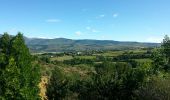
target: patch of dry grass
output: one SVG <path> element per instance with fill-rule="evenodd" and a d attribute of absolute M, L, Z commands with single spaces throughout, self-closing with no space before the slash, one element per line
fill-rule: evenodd
<path fill-rule="evenodd" d="M 39 94 L 41 98 L 41 100 L 48 100 L 47 96 L 46 95 L 46 91 L 48 90 L 46 90 L 48 82 L 48 77 L 46 76 L 42 76 L 41 79 L 41 81 L 38 86 L 39 86 L 40 92 Z"/>

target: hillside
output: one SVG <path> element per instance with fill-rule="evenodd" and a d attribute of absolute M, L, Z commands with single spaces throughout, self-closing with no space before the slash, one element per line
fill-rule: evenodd
<path fill-rule="evenodd" d="M 31 52 L 64 52 L 77 51 L 94 50 L 114 50 L 131 49 L 141 48 L 150 47 L 156 47 L 161 45 L 158 43 L 149 43 L 135 42 L 125 41 L 127 42 L 122 41 L 104 40 L 97 40 L 87 39 L 77 40 L 62 38 L 48 39 L 36 38 L 32 38 L 24 37 L 25 41 L 25 42 L 29 48 L 30 48 Z M 1 33 L 0 36 L 2 36 Z"/>
<path fill-rule="evenodd" d="M 161 45 L 157 43 L 149 43 L 131 42 L 123 42 L 119 41 L 105 40 L 91 40 L 87 39 L 81 40 L 75 40 L 63 38 L 50 39 L 32 38 L 26 38 L 25 36 L 25 41 L 28 46 L 32 52 L 60 52 L 77 51 L 94 50 L 116 50 L 129 49 L 138 48 L 151 47 L 155 47 Z"/>

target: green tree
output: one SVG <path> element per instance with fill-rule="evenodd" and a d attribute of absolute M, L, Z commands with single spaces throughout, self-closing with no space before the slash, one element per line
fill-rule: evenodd
<path fill-rule="evenodd" d="M 10 36 L 5 32 L 0 39 L 0 48 L 2 49 L 0 49 L 2 53 L 4 53 L 9 54 L 9 50 L 8 47 L 9 49 L 10 40 Z M 8 56 L 8 55 L 7 54 L 7 56 Z"/>
<path fill-rule="evenodd" d="M 22 97 L 32 99 L 36 99 L 38 98 L 37 93 L 38 95 L 38 85 L 37 87 L 39 80 L 37 77 L 39 77 L 38 73 L 39 69 L 35 67 L 37 67 L 38 66 L 33 66 L 32 63 L 31 54 L 30 56 L 29 50 L 25 44 L 23 36 L 21 33 L 19 33 L 11 40 L 10 49 L 10 55 L 13 56 L 16 62 L 16 64 L 20 70 L 21 73 L 20 78 L 20 80 L 19 78 L 21 86 L 20 89 Z M 36 75 L 38 76 L 33 76 Z"/>
<path fill-rule="evenodd" d="M 156 48 L 153 50 L 152 57 L 153 62 L 152 65 L 153 63 L 152 71 L 153 69 L 153 74 L 155 74 L 164 69 L 165 65 L 167 61 L 166 62 L 166 57 L 163 52 L 163 49 L 161 48 Z"/>
<path fill-rule="evenodd" d="M 163 52 L 166 58 L 165 60 L 166 60 L 164 69 L 166 70 L 164 71 L 168 71 L 170 68 L 170 37 L 169 39 L 168 35 L 164 35 L 166 36 L 164 37 L 162 45 L 161 45 L 163 49 Z"/>
<path fill-rule="evenodd" d="M 1 82 L 0 89 L 0 98 L 11 99 L 29 99 L 34 100 L 39 99 L 38 93 L 39 91 L 38 84 L 40 79 L 39 66 L 33 65 L 32 61 L 33 62 L 31 54 L 30 55 L 29 50 L 25 44 L 23 36 L 21 33 L 19 33 L 14 37 L 10 37 L 6 32 L 0 39 L 1 43 L 0 48 L 0 76 L 1 80 L 0 81 Z"/>
<path fill-rule="evenodd" d="M 163 42 L 161 46 L 163 49 L 163 51 L 166 56 L 166 59 L 167 57 L 169 62 L 170 57 L 170 39 L 167 34 L 166 36 L 165 34 L 164 40 L 163 38 Z"/>
<path fill-rule="evenodd" d="M 10 58 L 9 63 L 6 67 L 3 74 L 3 77 L 5 77 L 5 84 L 6 82 L 5 87 L 5 92 L 4 90 L 5 95 L 5 98 L 8 99 L 19 99 L 21 97 L 19 93 L 21 92 L 19 92 L 20 90 L 20 80 L 19 82 L 20 74 L 20 70 L 21 69 L 17 68 L 16 63 L 13 58 Z"/>
<path fill-rule="evenodd" d="M 162 70 L 167 71 L 169 71 L 170 67 L 170 39 L 166 34 L 165 36 L 162 43 L 161 47 L 159 48 L 154 49 L 153 53 L 152 54 L 153 64 L 153 68 L 154 72 L 157 72 Z"/>
<path fill-rule="evenodd" d="M 3 76 L 3 72 L 5 69 L 5 67 L 8 63 L 9 49 L 10 40 L 10 36 L 6 33 L 3 33 L 5 34 L 1 36 L 0 41 L 0 97 L 4 94 L 5 88 L 4 89 L 5 85 L 4 87 L 5 83 L 5 80 Z"/>

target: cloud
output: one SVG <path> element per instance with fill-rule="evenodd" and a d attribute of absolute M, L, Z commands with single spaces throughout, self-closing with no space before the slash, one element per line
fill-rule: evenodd
<path fill-rule="evenodd" d="M 95 18 L 98 18 L 96 19 L 103 18 L 107 15 L 104 14 L 100 14 L 102 15 L 99 15 Z"/>
<path fill-rule="evenodd" d="M 101 32 L 95 29 L 90 30 L 94 33 L 96 33 Z"/>
<path fill-rule="evenodd" d="M 81 31 L 78 31 L 74 33 L 79 36 L 83 34 L 82 33 Z"/>
<path fill-rule="evenodd" d="M 100 19 L 101 18 L 105 17 L 104 13 L 103 15 L 99 15 Z"/>
<path fill-rule="evenodd" d="M 101 32 L 99 31 L 88 26 L 87 25 L 86 29 L 91 32 L 96 33 Z"/>
<path fill-rule="evenodd" d="M 44 39 L 54 39 L 54 38 L 41 36 L 37 38 Z"/>
<path fill-rule="evenodd" d="M 46 22 L 50 23 L 54 23 L 61 22 L 61 20 L 59 19 L 47 19 Z"/>
<path fill-rule="evenodd" d="M 114 18 L 117 18 L 118 16 L 117 12 L 116 14 L 115 12 L 113 15 Z"/>
<path fill-rule="evenodd" d="M 92 28 L 88 26 L 88 27 L 85 28 L 88 30 L 90 30 Z"/>
<path fill-rule="evenodd" d="M 146 39 L 146 42 L 150 42 L 161 43 L 163 39 L 163 37 L 150 37 Z"/>

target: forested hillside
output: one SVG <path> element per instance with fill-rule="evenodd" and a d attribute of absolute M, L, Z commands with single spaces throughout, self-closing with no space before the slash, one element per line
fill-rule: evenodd
<path fill-rule="evenodd" d="M 26 42 L 26 43 L 33 53 L 34 52 L 62 52 L 77 51 L 81 51 L 98 50 L 115 50 L 132 49 L 150 47 L 157 47 L 161 45 L 158 43 L 149 43 L 131 42 L 123 42 L 119 41 L 105 40 L 77 40 L 67 39 L 63 38 L 49 39 L 32 38 L 25 38 Z"/>
<path fill-rule="evenodd" d="M 158 47 L 160 46 L 160 43 L 151 43 L 133 42 L 114 41 L 112 40 L 91 40 L 87 39 L 81 40 L 77 40 L 62 38 L 48 39 L 34 38 L 30 38 L 24 37 L 25 42 L 28 47 L 29 48 L 31 52 L 35 53 L 46 52 L 62 52 L 79 51 L 83 51 L 100 50 L 118 50 L 131 49 L 144 48 L 149 47 L 147 48 Z M 0 37 L 2 36 L 0 33 Z"/>

